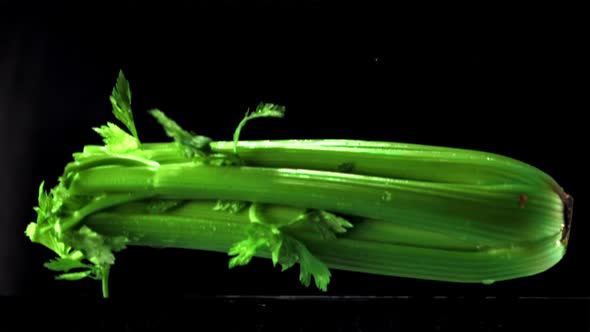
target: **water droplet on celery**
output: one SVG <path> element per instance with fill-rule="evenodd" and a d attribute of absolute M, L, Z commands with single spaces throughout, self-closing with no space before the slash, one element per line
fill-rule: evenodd
<path fill-rule="evenodd" d="M 387 191 L 385 191 L 382 196 L 381 199 L 383 201 L 384 201 L 388 202 L 392 200 L 392 196 L 391 192 Z"/>

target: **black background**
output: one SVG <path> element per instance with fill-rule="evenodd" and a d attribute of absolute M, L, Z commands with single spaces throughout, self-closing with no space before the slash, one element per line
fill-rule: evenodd
<path fill-rule="evenodd" d="M 416 299 L 438 297 L 473 299 L 509 298 L 515 306 L 528 305 L 517 297 L 543 298 L 549 309 L 556 299 L 590 296 L 586 259 L 588 251 L 584 185 L 586 178 L 583 111 L 588 110 L 581 81 L 585 78 L 576 26 L 543 18 L 537 23 L 518 24 L 504 17 L 482 22 L 476 14 L 466 21 L 400 20 L 405 14 L 365 16 L 363 11 L 328 12 L 312 0 L 298 6 L 288 3 L 259 2 L 257 6 L 247 7 L 224 2 L 212 4 L 140 5 L 131 1 L 112 6 L 73 8 L 69 6 L 35 7 L 35 14 L 4 10 L 0 43 L 0 294 L 46 298 L 54 295 L 100 297 L 100 284 L 94 281 L 58 282 L 41 264 L 53 256 L 46 249 L 28 242 L 23 233 L 28 222 L 33 220 L 39 182 L 53 185 L 74 152 L 101 139 L 90 129 L 113 120 L 108 99 L 119 69 L 124 71 L 131 85 L 136 123 L 140 138 L 145 141 L 169 140 L 146 110 L 158 107 L 184 127 L 214 139 L 228 140 L 247 108 L 263 101 L 286 105 L 288 114 L 281 120 L 259 120 L 249 123 L 242 135 L 246 139 L 301 138 L 341 138 L 394 141 L 478 149 L 502 154 L 533 164 L 553 176 L 576 200 L 573 229 L 567 254 L 557 266 L 536 276 L 486 286 L 443 283 L 334 271 L 328 295 L 393 297 L 406 296 Z M 131 248 L 120 253 L 111 276 L 111 292 L 115 298 L 153 297 L 196 298 L 222 295 L 253 296 L 322 295 L 299 284 L 296 269 L 282 273 L 265 260 L 255 260 L 248 266 L 228 271 L 226 254 L 162 249 Z M 299 297 L 302 307 L 322 305 Z M 587 308 L 587 301 L 570 305 Z"/>

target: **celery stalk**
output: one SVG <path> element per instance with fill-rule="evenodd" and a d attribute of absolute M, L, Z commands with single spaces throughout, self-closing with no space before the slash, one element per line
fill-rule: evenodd
<path fill-rule="evenodd" d="M 500 155 L 463 149 L 387 142 L 348 140 L 287 140 L 243 141 L 238 138 L 247 121 L 262 117 L 283 117 L 285 108 L 271 104 L 261 104 L 238 124 L 232 141 L 217 141 L 187 132 L 158 109 L 149 112 L 163 127 L 171 142 L 141 142 L 133 120 L 129 85 L 121 71 L 110 99 L 115 117 L 126 127 L 128 132 L 112 123 L 93 129 L 103 137 L 104 145 L 86 145 L 65 168 L 56 186 L 46 192 L 43 182 L 39 189 L 36 221 L 29 224 L 25 232 L 31 241 L 50 248 L 58 256 L 44 265 L 49 269 L 58 272 L 57 279 L 72 280 L 91 278 L 102 281 L 103 297 L 109 297 L 108 280 L 117 252 L 131 246 L 166 247 L 228 252 L 230 268 L 248 264 L 253 257 L 267 258 L 284 270 L 299 264 L 301 283 L 307 287 L 313 280 L 317 288 L 326 292 L 331 277 L 330 268 L 393 276 L 454 282 L 491 282 L 529 276 L 545 271 L 559 262 L 565 254 L 571 227 L 573 200 L 548 174 L 528 164 Z"/>

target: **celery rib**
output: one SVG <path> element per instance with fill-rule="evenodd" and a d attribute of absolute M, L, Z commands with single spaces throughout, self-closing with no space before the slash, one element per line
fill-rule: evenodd
<path fill-rule="evenodd" d="M 333 268 L 377 274 L 417 277 L 434 280 L 448 280 L 456 282 L 481 282 L 485 280 L 493 280 L 497 281 L 535 274 L 545 270 L 557 262 L 563 254 L 564 248 L 559 242 L 560 233 L 531 243 L 504 248 L 461 250 L 438 249 L 369 241 L 358 239 L 353 232 L 348 237 L 331 240 L 321 240 L 304 234 L 297 234 L 315 254 Z M 132 239 L 131 245 L 162 247 L 169 247 L 226 252 L 231 244 L 238 240 L 248 225 L 248 220 L 244 217 L 219 214 L 209 214 L 206 218 L 164 215 L 143 215 L 121 214 L 102 212 L 88 218 L 87 225 L 108 235 L 124 235 Z M 258 257 L 268 258 L 267 254 L 262 254 Z M 380 231 L 376 226 L 375 231 Z"/>
<path fill-rule="evenodd" d="M 511 214 L 510 220 L 502 220 L 507 214 L 502 209 L 517 206 L 518 192 L 513 193 L 514 200 L 493 200 L 496 204 L 484 205 L 462 198 L 439 196 L 440 192 L 453 187 L 449 185 L 431 184 L 431 190 L 414 192 L 410 181 L 397 182 L 390 179 L 372 179 L 362 176 L 347 174 L 340 177 L 336 174 L 316 171 L 275 169 L 246 167 L 221 167 L 195 166 L 191 164 L 161 165 L 158 169 L 148 169 L 143 167 L 107 168 L 97 168 L 80 172 L 70 188 L 73 193 L 132 192 L 148 192 L 165 197 L 181 199 L 218 199 L 241 200 L 319 209 L 380 220 L 393 220 L 402 225 L 431 230 L 440 228 L 443 217 L 447 233 L 476 239 L 484 245 L 492 245 L 525 239 L 533 239 L 554 234 L 560 230 L 563 224 L 563 214 L 548 215 L 536 214 L 534 210 L 518 210 Z M 404 214 L 411 216 L 404 218 Z"/>

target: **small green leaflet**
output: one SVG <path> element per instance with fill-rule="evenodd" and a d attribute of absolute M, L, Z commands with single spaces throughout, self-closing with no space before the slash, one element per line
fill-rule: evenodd
<path fill-rule="evenodd" d="M 193 135 L 182 128 L 173 120 L 169 118 L 161 111 L 157 109 L 150 110 L 150 113 L 163 127 L 167 135 L 172 138 L 181 148 L 184 156 L 188 158 L 201 157 L 205 157 L 211 153 L 210 143 L 211 139 L 207 137 L 197 135 Z"/>
<path fill-rule="evenodd" d="M 245 116 L 241 121 L 234 132 L 233 138 L 234 148 L 234 153 L 237 153 L 237 147 L 241 131 L 247 122 L 252 119 L 266 117 L 283 118 L 285 111 L 285 107 L 270 103 L 260 103 L 252 114 L 248 109 Z"/>
<path fill-rule="evenodd" d="M 233 256 L 229 262 L 229 268 L 233 268 L 237 266 L 247 265 L 260 249 L 266 247 L 270 251 L 273 265 L 280 263 L 283 272 L 291 267 L 298 262 L 300 266 L 300 281 L 304 286 L 309 287 L 312 276 L 314 278 L 316 287 L 323 291 L 327 291 L 327 287 L 330 281 L 331 274 L 327 266 L 320 260 L 311 254 L 304 244 L 292 236 L 282 233 L 274 226 L 257 223 L 250 225 L 250 230 L 247 239 L 240 241 L 230 248 L 229 255 Z"/>
<path fill-rule="evenodd" d="M 55 271 L 60 271 L 67 272 L 73 269 L 84 268 L 91 268 L 91 266 L 83 263 L 79 260 L 72 259 L 68 258 L 60 258 L 62 257 L 49 261 L 43 265 L 50 270 Z"/>
<path fill-rule="evenodd" d="M 320 234 L 323 239 L 335 239 L 337 235 L 347 232 L 348 229 L 353 227 L 353 224 L 345 219 L 327 211 L 321 210 L 310 209 L 297 218 L 294 224 L 305 225 L 310 225 Z"/>
<path fill-rule="evenodd" d="M 119 236 L 115 237 L 111 237 L 100 235 L 85 225 L 74 231 L 69 231 L 63 234 L 65 241 L 77 250 L 73 253 L 65 253 L 59 258 L 44 264 L 49 270 L 67 272 L 56 276 L 56 279 L 63 280 L 79 280 L 88 277 L 99 280 L 102 279 L 103 291 L 103 295 L 108 296 L 108 278 L 110 266 L 114 264 L 115 260 L 113 253 L 124 249 L 128 241 L 126 237 Z M 81 262 L 82 257 L 83 258 L 93 264 L 86 264 Z M 83 271 L 68 272 L 74 269 L 83 269 Z"/>
<path fill-rule="evenodd" d="M 38 206 L 33 208 L 37 215 L 37 223 L 45 221 L 51 211 L 51 198 L 48 193 L 44 192 L 44 181 L 42 181 L 38 189 Z"/>
<path fill-rule="evenodd" d="M 61 280 L 79 280 L 90 276 L 93 272 L 93 266 L 83 263 L 78 260 L 67 258 L 61 257 L 46 263 L 43 265 L 48 269 L 53 271 L 66 272 L 55 277 L 56 279 Z M 75 269 L 83 269 L 83 271 L 69 272 L 69 271 Z"/>
<path fill-rule="evenodd" d="M 119 251 L 125 248 L 126 244 L 129 241 L 124 237 L 107 237 L 99 234 L 84 225 L 79 229 L 75 231 L 67 233 L 67 240 L 71 245 L 73 247 L 84 252 L 86 259 L 98 266 L 113 265 L 115 260 L 113 252 Z"/>
<path fill-rule="evenodd" d="M 41 226 L 37 223 L 28 223 L 25 233 L 30 239 L 33 242 L 41 244 L 50 249 L 59 255 L 67 255 L 71 248 L 66 244 L 55 236 L 56 231 L 52 231 L 60 224 L 56 224 L 50 231 L 43 231 Z"/>
<path fill-rule="evenodd" d="M 203 161 L 208 165 L 215 166 L 242 166 L 246 163 L 235 155 L 231 155 L 222 153 L 212 153 L 207 156 Z"/>
<path fill-rule="evenodd" d="M 240 201 L 220 200 L 219 199 L 213 209 L 214 211 L 218 211 L 231 213 L 233 214 L 238 213 L 244 210 L 250 203 L 251 202 Z"/>
<path fill-rule="evenodd" d="M 228 254 L 234 257 L 229 260 L 229 268 L 248 264 L 261 247 L 268 247 L 271 253 L 273 264 L 274 266 L 279 260 L 279 256 L 281 241 L 282 241 L 280 231 L 275 226 L 258 223 L 253 223 L 249 226 L 247 238 L 237 243 L 231 247 Z"/>
<path fill-rule="evenodd" d="M 279 257 L 279 262 L 282 266 L 282 271 L 286 270 L 298 262 L 300 266 L 300 274 L 299 278 L 301 283 L 307 287 L 310 285 L 311 279 L 313 276 L 317 288 L 325 292 L 330 281 L 331 274 L 327 266 L 320 260 L 311 254 L 304 244 L 291 236 L 284 235 Z"/>
<path fill-rule="evenodd" d="M 114 124 L 108 121 L 107 125 L 104 125 L 98 128 L 93 128 L 94 132 L 95 131 L 103 137 L 103 140 L 108 151 L 114 153 L 119 153 L 131 150 L 138 149 L 138 140 Z"/>
<path fill-rule="evenodd" d="M 303 243 L 291 235 L 281 231 L 280 226 L 266 222 L 256 214 L 257 204 L 252 204 L 249 209 L 250 225 L 246 239 L 239 242 L 231 247 L 228 254 L 232 257 L 229 262 L 229 268 L 248 264 L 260 249 L 265 248 L 269 249 L 274 267 L 278 262 L 282 267 L 283 272 L 299 262 L 300 268 L 300 282 L 308 288 L 313 276 L 317 288 L 323 291 L 327 290 L 331 275 L 327 266 L 320 260 L 311 254 Z M 346 227 L 353 226 L 343 219 L 327 212 L 311 210 L 305 213 L 303 217 L 297 218 L 303 221 L 322 225 L 322 231 L 331 234 L 335 232 L 346 232 Z"/>
<path fill-rule="evenodd" d="M 60 280 L 69 280 L 71 281 L 80 280 L 90 276 L 92 273 L 91 269 L 86 271 L 68 273 L 66 273 L 56 276 L 55 279 Z"/>
<path fill-rule="evenodd" d="M 62 207 L 65 193 L 61 183 L 56 187 L 47 192 L 44 189 L 44 182 L 41 182 L 38 192 L 38 206 L 34 208 L 37 214 L 37 219 L 36 223 L 29 223 L 25 231 L 26 236 L 28 236 L 32 242 L 39 243 L 52 250 L 59 255 L 66 255 L 71 248 L 59 239 L 60 229 L 60 219 L 58 213 Z"/>
<path fill-rule="evenodd" d="M 185 200 L 170 200 L 154 199 L 149 201 L 145 208 L 147 213 L 154 214 L 159 214 L 167 212 L 171 210 L 180 206 L 186 202 Z"/>
<path fill-rule="evenodd" d="M 113 88 L 110 100 L 113 107 L 113 113 L 118 120 L 120 121 L 126 126 L 137 141 L 138 147 L 140 144 L 133 117 L 131 106 L 131 93 L 129 84 L 124 75 L 122 70 L 120 70 L 115 87 Z"/>
<path fill-rule="evenodd" d="M 229 269 L 233 268 L 237 266 L 247 265 L 251 260 L 260 248 L 266 246 L 270 246 L 269 241 L 263 238 L 258 238 L 248 237 L 247 239 L 239 242 L 230 248 L 229 253 L 230 256 L 235 256 L 230 259 L 229 264 Z"/>
<path fill-rule="evenodd" d="M 210 148 L 211 139 L 207 137 L 193 134 L 188 132 L 181 127 L 173 120 L 168 117 L 161 111 L 157 109 L 150 110 L 150 113 L 163 127 L 167 135 L 174 139 L 183 155 L 187 158 L 213 166 L 219 166 L 240 165 L 244 163 L 236 157 L 220 153 L 212 153 L 211 146 Z"/>

